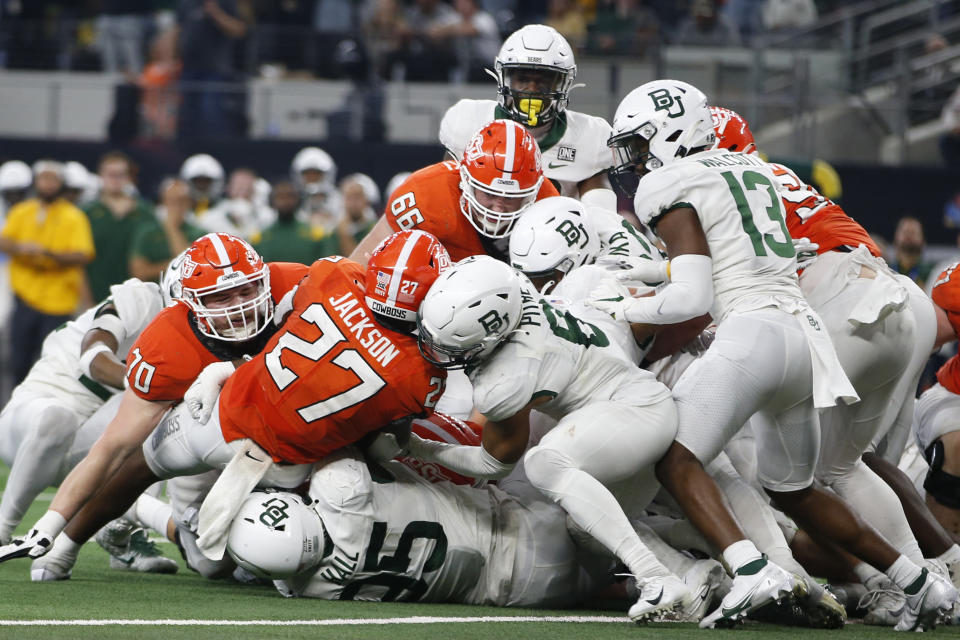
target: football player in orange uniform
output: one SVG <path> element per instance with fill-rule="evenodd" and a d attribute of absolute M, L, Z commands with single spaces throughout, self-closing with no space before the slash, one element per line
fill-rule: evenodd
<path fill-rule="evenodd" d="M 194 385 L 206 397 L 195 405 L 190 397 L 165 416 L 143 445 L 81 511 L 81 525 L 66 530 L 72 541 L 84 541 L 108 520 L 123 512 L 146 487 L 160 479 L 224 468 L 232 459 L 252 453 L 251 459 L 263 462 L 264 482 L 292 489 L 305 479 L 312 463 L 382 427 L 402 425 L 431 409 L 443 389 L 444 373 L 421 358 L 411 321 L 430 284 L 449 263 L 449 257 L 434 237 L 420 231 L 392 235 L 375 251 L 366 273 L 361 265 L 338 257 L 319 260 L 310 267 L 307 277 L 278 305 L 281 311 L 287 306 L 286 320 L 261 353 L 226 376 L 235 366 L 230 362 L 218 362 L 206 368 Z M 192 415 L 206 412 L 214 418 L 194 421 Z M 270 460 L 289 464 L 270 466 Z"/>
<path fill-rule="evenodd" d="M 466 148 L 459 163 L 447 161 L 428 166 L 412 174 L 391 195 L 383 216 L 349 258 L 365 264 L 372 249 L 393 231 L 415 229 L 426 231 L 436 236 L 447 249 L 454 262 L 472 255 L 486 254 L 508 262 L 508 236 L 520 214 L 534 201 L 559 194 L 553 184 L 543 179 L 540 151 L 533 137 L 522 125 L 510 120 L 495 120 L 478 131 Z"/>
<path fill-rule="evenodd" d="M 926 504 L 955 540 L 960 541 L 960 356 L 954 355 L 937 372 L 937 384 L 925 391 L 917 402 L 915 418 L 916 439 L 930 466 L 923 485 L 926 491 Z M 937 317 L 936 347 L 955 341 L 960 335 L 960 263 L 954 263 L 942 272 L 937 279 L 931 293 Z M 947 564 L 955 564 L 960 575 L 960 557 Z"/>
<path fill-rule="evenodd" d="M 854 405 L 833 407 L 821 413 L 821 450 L 816 473 L 817 479 L 841 495 L 898 550 L 915 563 L 922 563 L 924 555 L 912 530 L 902 503 L 892 488 L 879 477 L 874 467 L 886 476 L 890 472 L 885 463 L 869 453 L 885 435 L 892 458 L 898 461 L 913 414 L 914 388 L 935 340 L 936 326 L 932 305 L 920 289 L 908 278 L 890 270 L 867 232 L 837 205 L 800 180 L 788 167 L 770 163 L 779 180 L 778 189 L 785 210 L 787 226 L 799 250 L 806 244 L 819 255 L 805 264 L 799 280 L 804 295 L 826 324 L 841 363 L 862 400 Z M 719 147 L 755 154 L 756 148 L 747 123 L 734 111 L 713 107 L 711 111 Z M 863 583 L 889 589 L 890 585 L 864 563 L 856 570 Z M 894 624 L 897 616 L 889 615 L 887 623 Z M 940 555 L 943 545 L 931 555 Z"/>
<path fill-rule="evenodd" d="M 36 558 L 45 554 L 57 538 L 58 548 L 75 558 L 79 545 L 64 530 L 85 504 L 140 446 L 172 405 L 181 400 L 185 391 L 207 364 L 258 353 L 275 330 L 272 320 L 275 303 L 305 275 L 307 266 L 286 263 L 265 264 L 251 246 L 242 239 L 224 233 L 211 233 L 196 240 L 184 255 L 180 268 L 183 301 L 163 310 L 143 331 L 127 356 L 127 386 L 116 415 L 85 458 L 75 467 L 61 485 L 48 510 L 23 539 L 15 540 L 0 551 L 0 560 L 26 556 Z M 68 566 L 56 568 L 38 566 L 32 573 L 35 580 L 61 579 L 69 576 L 71 561 Z"/>

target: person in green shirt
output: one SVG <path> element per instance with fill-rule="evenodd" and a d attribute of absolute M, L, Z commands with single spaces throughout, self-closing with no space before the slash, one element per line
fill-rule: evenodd
<path fill-rule="evenodd" d="M 163 183 L 160 190 L 162 203 L 157 207 L 155 216 L 139 224 L 133 234 L 129 260 L 129 270 L 131 275 L 145 281 L 157 281 L 172 258 L 188 248 L 192 241 L 204 235 L 205 231 L 187 222 L 187 217 L 191 210 L 190 190 L 185 181 L 177 179 L 169 179 Z"/>
<path fill-rule="evenodd" d="M 339 247 L 338 238 L 333 234 L 327 234 L 322 230 L 296 220 L 295 215 L 300 206 L 300 195 L 291 181 L 282 181 L 274 184 L 271 196 L 271 203 L 277 213 L 277 221 L 262 231 L 254 234 L 251 238 L 251 242 L 266 262 L 278 261 L 298 262 L 304 264 L 310 264 L 318 259 L 337 254 Z"/>
<path fill-rule="evenodd" d="M 92 300 L 101 300 L 109 296 L 109 286 L 122 282 L 130 277 L 128 262 L 134 232 L 138 225 L 153 218 L 153 205 L 137 196 L 134 185 L 135 175 L 135 165 L 127 155 L 119 151 L 110 151 L 102 156 L 99 163 L 98 173 L 102 183 L 99 198 L 83 207 L 92 228 L 96 257 L 86 268 Z"/>

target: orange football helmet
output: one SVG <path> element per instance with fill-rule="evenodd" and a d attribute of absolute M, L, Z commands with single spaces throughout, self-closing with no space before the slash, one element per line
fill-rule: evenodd
<path fill-rule="evenodd" d="M 271 295 L 269 269 L 257 252 L 245 240 L 227 233 L 210 233 L 194 241 L 183 257 L 180 268 L 181 297 L 194 312 L 200 333 L 219 340 L 238 342 L 250 339 L 262 332 L 272 320 L 274 307 Z"/>
<path fill-rule="evenodd" d="M 757 149 L 753 136 L 746 121 L 735 111 L 722 107 L 711 106 L 710 111 L 713 125 L 717 138 L 717 148 L 721 148 L 751 154 L 756 153 Z"/>
<path fill-rule="evenodd" d="M 382 241 L 372 253 L 367 265 L 364 287 L 367 306 L 388 328 L 408 332 L 415 328 L 417 312 L 424 297 L 434 281 L 451 263 L 449 254 L 437 238 L 427 232 L 416 230 L 398 231 Z M 396 326 L 395 321 L 408 322 L 409 326 Z"/>
<path fill-rule="evenodd" d="M 478 131 L 464 150 L 460 166 L 462 196 L 460 202 L 461 210 L 478 232 L 490 238 L 502 238 L 508 236 L 514 224 L 524 210 L 535 201 L 543 180 L 540 151 L 534 138 L 522 125 L 510 120 L 495 120 Z"/>

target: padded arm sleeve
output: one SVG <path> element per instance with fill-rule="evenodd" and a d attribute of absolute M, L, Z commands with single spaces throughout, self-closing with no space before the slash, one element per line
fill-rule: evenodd
<path fill-rule="evenodd" d="M 497 479 L 506 476 L 514 467 L 516 463 L 503 463 L 492 456 L 481 446 L 460 445 L 450 444 L 419 438 L 416 434 L 412 434 L 408 445 L 408 449 L 411 456 L 427 461 L 435 462 L 459 474 L 478 479 Z"/>
<path fill-rule="evenodd" d="M 682 322 L 707 313 L 713 303 L 714 295 L 712 272 L 712 259 L 708 256 L 693 254 L 683 254 L 670 261 L 670 282 L 656 296 L 631 299 L 624 310 L 624 315 L 627 320 L 635 323 L 668 324 Z"/>

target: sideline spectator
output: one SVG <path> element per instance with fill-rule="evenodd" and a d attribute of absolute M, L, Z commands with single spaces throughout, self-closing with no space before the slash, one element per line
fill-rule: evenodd
<path fill-rule="evenodd" d="M 400 34 L 406 44 L 403 59 L 405 70 L 405 79 L 409 81 L 445 81 L 452 66 L 452 49 L 446 40 L 433 38 L 430 34 L 437 29 L 458 22 L 457 15 L 450 6 L 437 0 L 416 0 L 413 6 L 408 8 L 405 17 L 405 22 L 400 28 Z"/>
<path fill-rule="evenodd" d="M 196 154 L 186 159 L 181 167 L 179 177 L 187 183 L 192 201 L 192 210 L 199 217 L 218 202 L 222 194 L 224 179 L 224 171 L 222 165 L 209 154 Z"/>
<path fill-rule="evenodd" d="M 177 179 L 169 179 L 160 186 L 160 205 L 156 208 L 154 217 L 138 225 L 133 235 L 129 261 L 129 270 L 131 275 L 145 281 L 157 281 L 171 259 L 186 249 L 192 241 L 205 234 L 203 230 L 187 222 L 191 204 L 189 188 L 184 181 Z"/>
<path fill-rule="evenodd" d="M 403 34 L 406 30 L 406 22 L 404 18 L 401 3 L 397 0 L 374 0 L 367 8 L 363 22 L 363 43 L 377 76 L 386 80 L 392 76 L 395 63 L 400 59 L 403 45 Z"/>
<path fill-rule="evenodd" d="M 231 173 L 227 184 L 226 197 L 211 208 L 195 223 L 208 232 L 226 232 L 249 240 L 256 233 L 270 225 L 275 219 L 275 213 L 265 204 L 261 204 L 256 193 L 257 176 L 250 168 L 238 168 Z"/>
<path fill-rule="evenodd" d="M 39 355 L 42 343 L 47 334 L 68 320 L 77 309 L 83 285 L 83 266 L 94 258 L 94 247 L 90 226 L 84 213 L 61 197 L 63 182 L 63 166 L 58 162 L 42 159 L 33 166 L 36 197 L 19 203 L 10 210 L 0 236 L 0 249 L 11 256 L 10 279 L 15 298 L 11 327 L 11 342 L 13 346 L 11 365 L 15 385 L 22 381 Z"/>
<path fill-rule="evenodd" d="M 338 228 L 340 254 L 350 255 L 358 244 L 375 224 L 378 218 L 373 208 L 379 199 L 378 188 L 371 178 L 363 174 L 351 174 L 342 181 L 340 187 L 341 199 L 343 203 L 344 214 Z"/>
<path fill-rule="evenodd" d="M 177 12 L 182 69 L 181 77 L 183 100 L 178 126 L 178 136 L 186 139 L 243 135 L 245 127 L 242 123 L 243 112 L 238 107 L 237 95 L 242 95 L 242 85 L 232 86 L 238 74 L 234 62 L 234 42 L 247 34 L 247 24 L 240 18 L 236 0 L 180 0 Z"/>
<path fill-rule="evenodd" d="M 717 0 L 694 0 L 691 5 L 689 16 L 679 26 L 674 40 L 676 44 L 716 46 L 740 46 L 740 37 L 737 28 L 726 16 L 719 13 Z"/>
<path fill-rule="evenodd" d="M 890 266 L 899 273 L 907 276 L 921 288 L 925 288 L 934 267 L 934 262 L 924 260 L 925 238 L 922 223 L 916 218 L 907 216 L 900 219 L 896 228 L 893 242 L 894 258 Z"/>
<path fill-rule="evenodd" d="M 19 160 L 10 160 L 0 165 L 0 222 L 8 210 L 26 198 L 33 180 L 32 172 L 27 164 Z"/>
<path fill-rule="evenodd" d="M 94 178 L 82 163 L 74 161 L 69 161 L 64 164 L 62 197 L 78 207 L 83 207 L 95 197 L 97 189 Z"/>
<path fill-rule="evenodd" d="M 291 181 L 282 181 L 275 184 L 271 193 L 271 200 L 277 216 L 276 222 L 251 238 L 251 243 L 266 262 L 286 261 L 310 264 L 317 259 L 337 254 L 339 249 L 337 238 L 296 219 L 301 200 L 300 193 Z"/>
<path fill-rule="evenodd" d="M 167 139 L 174 137 L 176 130 L 177 114 L 180 98 L 177 87 L 181 66 L 177 50 L 177 29 L 167 29 L 156 36 L 151 46 L 149 62 L 140 76 L 139 83 L 141 90 L 141 133 L 144 137 Z"/>
<path fill-rule="evenodd" d="M 587 22 L 582 9 L 575 0 L 550 0 L 548 4 L 548 11 L 545 23 L 555 29 L 566 38 L 570 45 L 576 50 L 582 50 L 587 41 Z"/>
<path fill-rule="evenodd" d="M 438 40 L 445 38 L 451 40 L 458 63 L 458 80 L 473 82 L 482 82 L 490 78 L 483 69 L 490 66 L 490 62 L 498 55 L 501 44 L 499 29 L 495 20 L 489 13 L 480 9 L 476 0 L 454 0 L 454 7 L 457 14 L 457 20 L 449 24 L 436 27 L 430 33 L 431 37 Z"/>
<path fill-rule="evenodd" d="M 111 151 L 101 156 L 98 173 L 102 183 L 99 198 L 86 206 L 85 210 L 91 226 L 97 256 L 86 268 L 92 299 L 98 302 L 109 295 L 109 287 L 130 277 L 128 262 L 134 232 L 139 225 L 152 219 L 153 209 L 151 204 L 139 197 L 135 184 L 136 178 L 136 167 L 127 155 L 119 151 Z"/>
<path fill-rule="evenodd" d="M 101 12 L 98 22 L 98 39 L 102 54 L 103 70 L 110 73 L 122 72 L 131 79 L 139 74 L 143 66 L 144 35 L 148 17 L 154 10 L 154 2 L 150 0 L 103 0 Z"/>
<path fill-rule="evenodd" d="M 659 39 L 660 23 L 654 10 L 649 7 L 641 0 L 603 0 L 598 4 L 596 17 L 590 28 L 590 35 L 588 43 L 588 51 L 593 54 L 646 56 L 651 47 L 655 47 Z"/>

